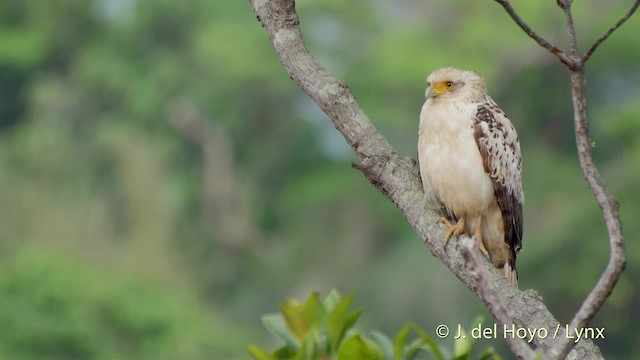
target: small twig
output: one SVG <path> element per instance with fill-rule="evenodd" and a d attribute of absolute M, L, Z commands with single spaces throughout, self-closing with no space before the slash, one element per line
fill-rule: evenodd
<path fill-rule="evenodd" d="M 486 269 L 483 265 L 477 249 L 473 240 L 465 235 L 457 240 L 463 256 L 470 270 L 471 274 L 477 281 L 477 290 L 481 296 L 487 303 L 487 308 L 502 328 L 505 325 L 513 325 L 513 321 L 502 304 L 502 302 L 492 282 L 487 278 L 488 274 Z M 510 348 L 517 358 L 526 360 L 535 358 L 535 352 L 528 346 L 524 340 L 514 336 L 510 337 L 505 335 L 504 338 Z"/>
<path fill-rule="evenodd" d="M 628 12 L 605 33 L 599 38 L 596 41 L 586 53 L 582 56 L 582 62 L 585 63 L 591 56 L 599 46 L 603 42 L 618 28 L 624 23 L 633 15 L 640 5 L 640 0 L 636 0 Z"/>
<path fill-rule="evenodd" d="M 571 55 L 577 59 L 578 57 L 578 50 L 577 37 L 571 11 L 571 7 L 572 1 L 568 0 L 563 0 L 558 2 L 559 6 L 563 9 L 565 16 L 566 25 L 568 33 L 569 41 L 569 47 Z M 582 65 L 581 60 L 576 60 L 577 65 Z M 576 70 L 570 67 L 570 70 Z"/>
<path fill-rule="evenodd" d="M 563 63 L 570 68 L 576 67 L 577 63 L 576 59 L 569 56 L 562 50 L 539 35 L 520 18 L 511 5 L 508 0 L 494 0 L 498 3 L 503 6 L 506 11 L 516 23 L 526 34 L 537 42 L 541 46 L 546 49 L 559 59 Z"/>

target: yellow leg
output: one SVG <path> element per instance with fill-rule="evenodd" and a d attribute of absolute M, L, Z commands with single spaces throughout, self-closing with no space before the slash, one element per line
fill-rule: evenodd
<path fill-rule="evenodd" d="M 458 236 L 463 233 L 465 226 L 465 217 L 460 217 L 460 218 L 456 223 L 455 225 L 450 223 L 449 220 L 445 217 L 440 218 L 449 229 L 447 233 L 444 238 L 445 246 L 453 233 L 457 236 Z"/>
<path fill-rule="evenodd" d="M 473 236 L 480 251 L 485 257 L 488 257 L 488 252 L 484 246 L 483 242 L 482 233 L 483 228 L 482 223 L 482 219 L 483 219 L 482 215 L 478 215 L 476 230 Z"/>

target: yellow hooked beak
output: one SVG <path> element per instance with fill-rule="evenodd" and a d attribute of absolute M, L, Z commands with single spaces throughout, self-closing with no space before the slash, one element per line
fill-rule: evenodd
<path fill-rule="evenodd" d="M 431 98 L 436 96 L 436 94 L 430 85 L 426 90 L 425 95 L 426 100 L 430 99 Z"/>

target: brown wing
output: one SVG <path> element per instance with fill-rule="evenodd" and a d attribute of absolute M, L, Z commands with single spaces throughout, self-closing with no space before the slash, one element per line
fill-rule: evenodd
<path fill-rule="evenodd" d="M 505 236 L 505 240 L 510 246 L 513 252 L 512 266 L 515 270 L 515 254 L 521 250 L 522 246 L 523 222 L 523 205 L 524 199 L 521 180 L 521 155 L 519 141 L 514 127 L 501 109 L 490 98 L 484 103 L 479 105 L 473 123 L 475 140 L 482 157 L 485 171 L 492 178 L 495 195 L 503 217 Z"/>

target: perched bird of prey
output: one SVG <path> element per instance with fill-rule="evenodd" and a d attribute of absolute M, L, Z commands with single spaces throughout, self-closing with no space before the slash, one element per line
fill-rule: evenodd
<path fill-rule="evenodd" d="M 449 229 L 444 239 L 445 245 L 452 234 L 473 236 L 480 251 L 517 287 L 516 255 L 522 248 L 523 214 L 522 209 L 524 199 L 521 182 L 521 155 L 519 141 L 515 128 L 505 114 L 488 94 L 483 80 L 476 72 L 454 68 L 442 68 L 431 73 L 427 79 L 426 100 L 420 114 L 418 153 L 421 176 L 425 193 L 425 201 L 430 205 L 444 210 L 446 214 L 442 219 Z"/>

